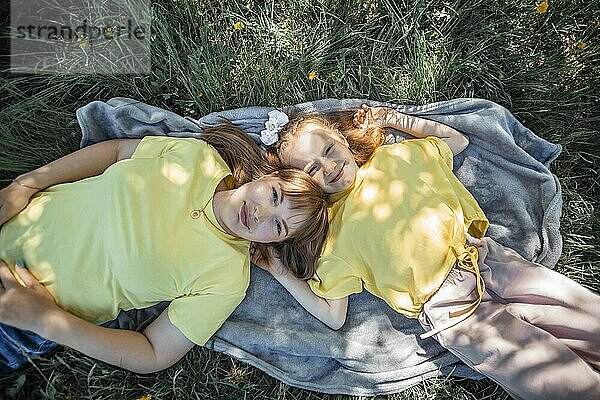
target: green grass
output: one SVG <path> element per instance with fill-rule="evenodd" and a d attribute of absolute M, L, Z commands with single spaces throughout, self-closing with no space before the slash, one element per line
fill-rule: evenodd
<path fill-rule="evenodd" d="M 600 132 L 600 12 L 597 2 L 582 0 L 553 0 L 545 14 L 535 13 L 536 0 L 481 0 L 249 1 L 162 0 L 155 3 L 154 38 L 152 50 L 152 74 L 141 76 L 46 75 L 42 76 L 1 76 L 2 93 L 0 117 L 0 178 L 9 178 L 77 149 L 79 134 L 73 111 L 93 99 L 128 96 L 187 115 L 198 116 L 214 111 L 251 105 L 285 105 L 328 97 L 360 97 L 403 103 L 421 104 L 458 97 L 480 97 L 498 102 L 511 110 L 523 123 L 539 135 L 565 147 L 554 169 L 563 186 L 564 204 L 562 228 L 566 246 L 557 269 L 597 292 L 600 288 L 600 145 L 597 137 Z M 0 398 L 135 399 L 147 393 L 154 399 L 224 398 L 229 399 L 348 399 L 352 397 L 317 394 L 286 386 L 255 369 L 209 350 L 197 348 L 170 370 L 142 377 L 99 363 L 68 349 L 36 363 L 36 367 L 0 380 Z M 492 382 L 434 378 L 389 399 L 502 399 L 508 396 Z M 240 32 L 232 27 L 238 20 L 246 25 Z M 313 69 L 318 74 L 312 82 L 307 76 Z M 576 46 L 580 41 L 587 44 L 582 50 Z"/>

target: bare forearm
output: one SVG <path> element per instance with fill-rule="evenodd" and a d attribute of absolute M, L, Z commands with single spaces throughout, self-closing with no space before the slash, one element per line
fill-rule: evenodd
<path fill-rule="evenodd" d="M 0 260 L 0 322 L 20 329 L 32 331 L 46 338 L 75 349 L 91 357 L 140 373 L 148 373 L 164 369 L 172 365 L 184 356 L 194 345 L 177 327 L 170 322 L 167 311 L 163 311 L 142 333 L 100 327 L 86 321 L 58 307 L 49 291 L 25 268 L 17 268 L 13 274 L 6 263 Z M 21 279 L 22 284 L 17 281 L 17 276 Z"/>
<path fill-rule="evenodd" d="M 406 133 L 417 138 L 424 138 L 428 136 L 435 136 L 444 140 L 452 150 L 454 155 L 463 151 L 469 144 L 468 138 L 460 132 L 449 126 L 438 122 L 415 116 L 402 113 L 392 108 L 389 108 L 382 122 L 382 127 L 387 128 L 392 128 Z"/>
<path fill-rule="evenodd" d="M 319 297 L 311 291 L 307 282 L 294 277 L 290 272 L 286 271 L 284 273 L 273 275 L 288 291 L 298 302 L 304 308 L 315 317 L 332 329 L 340 329 L 344 324 L 347 311 L 347 298 L 339 300 L 330 300 Z"/>
<path fill-rule="evenodd" d="M 119 367 L 139 373 L 149 373 L 165 368 L 157 365 L 157 359 L 152 345 L 146 336 L 139 332 L 106 328 L 92 324 L 62 310 L 58 310 L 48 314 L 45 318 L 39 333 L 46 338 L 79 351 L 91 357 Z"/>
<path fill-rule="evenodd" d="M 41 190 L 53 185 L 69 182 L 73 182 L 81 179 L 101 174 L 111 165 L 120 159 L 126 157 L 120 151 L 127 140 L 109 140 L 78 150 L 52 162 L 25 174 L 21 175 L 16 179 L 17 183 L 27 187 Z M 136 140 L 134 144 L 140 142 Z"/>

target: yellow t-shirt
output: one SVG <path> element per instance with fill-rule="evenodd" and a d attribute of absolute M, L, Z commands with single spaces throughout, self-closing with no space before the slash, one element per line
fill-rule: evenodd
<path fill-rule="evenodd" d="M 315 275 L 309 282 L 311 289 L 319 296 L 334 299 L 361 292 L 364 286 L 369 292 L 383 299 L 395 310 L 409 317 L 417 317 L 423 305 L 439 287 L 460 255 L 466 251 L 466 231 L 477 238 L 483 236 L 488 226 L 488 221 L 472 195 L 467 191 L 452 172 L 452 152 L 443 141 L 434 136 L 380 147 L 368 162 L 359 169 L 354 186 L 342 199 L 334 204 L 328 238 Z"/>
<path fill-rule="evenodd" d="M 0 232 L 0 256 L 12 265 L 19 260 L 24 260 L 32 274 L 47 287 L 62 308 L 96 324 L 114 319 L 121 309 L 143 308 L 165 300 L 172 300 L 168 310 L 169 319 L 188 339 L 200 345 L 204 344 L 243 299 L 249 283 L 249 242 L 228 235 L 218 226 L 212 208 L 212 197 L 219 182 L 230 174 L 229 168 L 215 150 L 205 142 L 197 139 L 177 139 L 162 137 L 146 137 L 141 141 L 131 158 L 114 163 L 101 175 L 66 184 L 56 185 L 36 195 L 26 209 L 6 224 Z"/>

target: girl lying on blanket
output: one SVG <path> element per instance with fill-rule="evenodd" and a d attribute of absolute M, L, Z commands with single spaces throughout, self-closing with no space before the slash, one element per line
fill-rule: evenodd
<path fill-rule="evenodd" d="M 600 391 L 600 318 L 600 297 L 564 276 L 520 257 L 517 253 L 484 236 L 489 222 L 473 197 L 452 173 L 453 157 L 468 145 L 468 139 L 457 131 L 440 123 L 402 114 L 393 109 L 364 107 L 354 114 L 316 115 L 298 117 L 287 124 L 279 140 L 270 150 L 282 163 L 307 171 L 330 196 L 333 203 L 330 233 L 313 277 L 307 282 L 288 272 L 284 263 L 272 253 L 268 259 L 254 258 L 258 264 L 269 271 L 309 312 L 335 330 L 344 326 L 349 295 L 365 289 L 384 300 L 396 311 L 419 320 L 426 331 L 423 337 L 432 336 L 468 365 L 497 382 L 515 398 L 538 399 L 597 398 Z M 420 138 L 382 147 L 384 128 L 394 128 Z"/>
<path fill-rule="evenodd" d="M 270 245 L 294 265 L 314 264 L 323 244 L 328 224 L 325 194 L 306 173 L 293 169 L 275 170 L 265 165 L 257 145 L 232 125 L 207 130 L 202 140 L 152 137 L 106 141 L 80 150 L 20 177 L 0 192 L 0 292 L 0 367 L 5 372 L 15 369 L 27 361 L 27 355 L 47 352 L 59 343 L 111 364 L 142 373 L 164 369 L 177 361 L 196 344 L 203 345 L 243 299 L 249 283 L 249 243 L 254 242 L 261 253 Z M 114 319 L 121 309 L 143 308 L 164 300 L 172 300 L 168 308 L 141 333 L 100 327 L 96 325 Z M 23 263 L 27 268 L 14 268 Z"/>

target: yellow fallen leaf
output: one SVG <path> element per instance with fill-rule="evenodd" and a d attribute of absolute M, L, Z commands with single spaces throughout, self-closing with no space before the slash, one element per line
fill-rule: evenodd
<path fill-rule="evenodd" d="M 151 398 L 151 395 L 147 394 L 142 396 L 137 400 L 151 400 L 152 396 Z"/>
<path fill-rule="evenodd" d="M 547 1 L 543 1 L 543 2 L 537 5 L 536 10 L 537 13 L 542 14 L 546 12 L 549 6 Z"/>
<path fill-rule="evenodd" d="M 311 70 L 308 75 L 308 79 L 311 80 L 311 81 L 315 79 L 316 75 L 316 71 L 312 70 Z"/>
<path fill-rule="evenodd" d="M 245 28 L 245 24 L 243 22 L 239 21 L 234 23 L 234 28 L 237 30 L 241 30 Z"/>
<path fill-rule="evenodd" d="M 588 45 L 585 42 L 581 41 L 579 41 L 576 46 L 579 49 L 583 49 Z"/>

